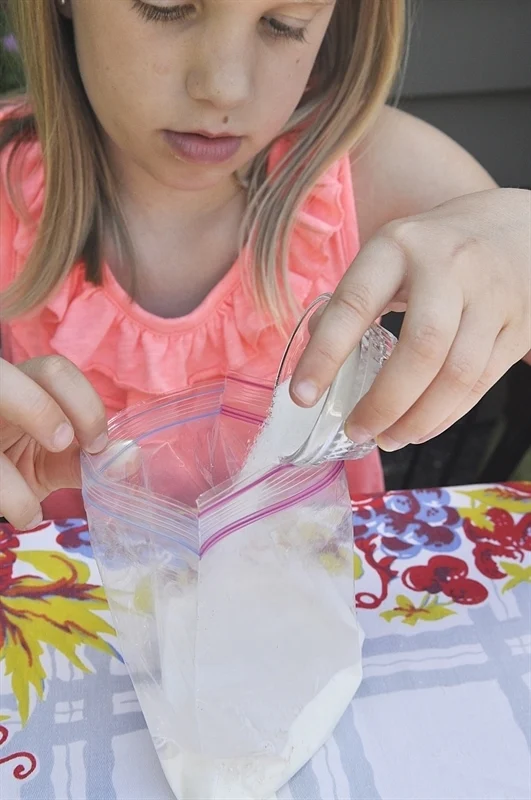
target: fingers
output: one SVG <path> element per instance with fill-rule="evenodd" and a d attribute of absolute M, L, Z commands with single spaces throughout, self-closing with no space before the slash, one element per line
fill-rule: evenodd
<path fill-rule="evenodd" d="M 435 429 L 457 408 L 464 403 L 488 366 L 501 324 L 494 315 L 484 315 L 478 310 L 468 308 L 464 312 L 458 332 L 444 363 L 428 387 L 409 408 L 390 425 L 378 439 L 378 443 L 381 448 L 388 451 L 396 450 L 410 443 L 418 442 Z"/>
<path fill-rule="evenodd" d="M 43 457 L 39 459 L 30 475 L 25 478 L 19 468 L 4 453 L 0 454 L 0 514 L 4 517 L 16 528 L 22 530 L 36 527 L 42 520 L 41 500 L 53 491 L 60 488 L 73 489 L 81 488 L 81 480 L 79 456 L 79 447 L 73 443 L 67 450 L 59 453 L 44 451 Z"/>
<path fill-rule="evenodd" d="M 0 414 L 3 419 L 24 431 L 49 450 L 58 452 L 69 446 L 74 437 L 74 431 L 66 415 L 57 403 L 39 385 L 20 369 L 0 359 Z"/>
<path fill-rule="evenodd" d="M 446 360 L 460 326 L 463 309 L 463 299 L 459 291 L 446 288 L 440 283 L 418 281 L 412 291 L 399 342 L 391 356 L 369 391 L 356 407 L 346 425 L 346 432 L 354 441 L 361 444 L 389 429 L 412 408 L 437 376 Z M 422 412 L 428 416 L 433 412 L 429 406 Z M 393 450 L 402 445 L 397 443 Z"/>
<path fill-rule="evenodd" d="M 42 520 L 42 513 L 39 500 L 30 488 L 18 470 L 4 454 L 0 454 L 0 512 L 16 529 L 23 530 L 37 526 Z"/>
<path fill-rule="evenodd" d="M 517 361 L 519 357 L 512 341 L 512 336 L 506 329 L 497 337 L 491 356 L 485 369 L 461 403 L 437 426 L 416 443 L 422 444 L 440 435 L 468 413 L 507 371 L 513 363 Z"/>
<path fill-rule="evenodd" d="M 97 453 L 104 449 L 107 443 L 107 425 L 105 409 L 99 396 L 88 380 L 69 360 L 56 356 L 39 359 L 34 359 L 24 363 L 17 369 L 32 386 L 19 380 L 20 386 L 27 394 L 23 412 L 19 411 L 19 425 L 50 450 L 55 451 L 66 449 L 73 439 L 74 433 L 81 448 L 91 453 Z M 61 429 L 63 447 L 57 447 L 57 424 L 61 426 L 66 423 L 72 431 L 67 442 L 66 428 Z M 33 403 L 40 421 L 31 420 L 32 430 L 28 429 L 29 420 L 28 408 Z M 46 431 L 46 442 L 42 441 L 43 431 Z M 48 446 L 50 442 L 56 445 L 52 447 Z"/>
<path fill-rule="evenodd" d="M 348 271 L 318 322 L 316 328 L 292 378 L 291 391 L 294 401 L 303 406 L 313 406 L 332 382 L 339 369 L 360 340 L 365 332 L 397 293 L 405 272 L 405 257 L 398 246 L 389 238 L 382 235 L 371 240 L 362 250 L 356 259 L 352 268 Z"/>
<path fill-rule="evenodd" d="M 79 488 L 81 484 L 79 457 L 80 446 L 92 453 L 102 452 L 107 443 L 107 426 L 104 406 L 92 386 L 73 364 L 62 357 L 51 356 L 32 360 L 16 367 L 0 359 L 0 449 L 0 512 L 17 528 L 31 527 L 43 520 L 39 502 L 48 494 L 58 488 Z"/>

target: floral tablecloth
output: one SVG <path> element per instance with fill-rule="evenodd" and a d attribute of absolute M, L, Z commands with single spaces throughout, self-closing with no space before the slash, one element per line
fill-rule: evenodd
<path fill-rule="evenodd" d="M 364 650 L 364 682 L 331 740 L 279 795 L 282 800 L 377 800 L 529 800 L 531 796 L 531 484 L 517 484 L 393 493 L 354 502 L 357 589 L 356 600 L 367 639 Z M 172 800 L 157 760 L 135 694 L 118 652 L 83 519 L 47 523 L 30 533 L 18 533 L 6 525 L 0 526 L 0 797 L 4 800 Z"/>

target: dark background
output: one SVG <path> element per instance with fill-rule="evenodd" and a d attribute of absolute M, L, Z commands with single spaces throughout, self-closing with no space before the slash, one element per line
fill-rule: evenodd
<path fill-rule="evenodd" d="M 484 165 L 501 185 L 531 188 L 531 0 L 416 0 L 411 6 L 412 27 L 408 59 L 398 91 L 401 107 L 437 126 L 458 141 Z M 383 456 L 388 488 L 417 487 L 515 479 L 531 480 L 531 368 L 523 363 L 515 366 L 472 412 L 449 431 L 430 443 Z M 17 56 L 0 44 L 0 94 L 17 89 L 23 81 Z M 383 321 L 394 333 L 400 333 L 401 316 L 390 314 Z M 0 40 L 9 35 L 9 28 L 2 9 L 6 0 L 0 0 Z"/>
<path fill-rule="evenodd" d="M 443 130 L 467 149 L 486 167 L 500 185 L 531 188 L 531 0 L 418 0 L 410 5 L 412 21 L 409 52 L 399 94 L 401 107 Z M 522 363 L 516 366 L 486 397 L 474 411 L 437 440 L 417 448 L 411 447 L 397 454 L 383 455 L 388 487 L 443 485 L 507 479 L 511 477 L 531 480 L 531 368 Z M 401 321 L 398 315 L 388 315 L 384 323 L 396 334 Z"/>

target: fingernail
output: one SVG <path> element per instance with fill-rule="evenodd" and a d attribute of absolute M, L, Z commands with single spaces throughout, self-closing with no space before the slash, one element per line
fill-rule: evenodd
<path fill-rule="evenodd" d="M 41 510 L 27 526 L 25 526 L 24 530 L 29 531 L 30 531 L 39 526 L 43 521 L 43 515 Z"/>
<path fill-rule="evenodd" d="M 420 438 L 413 442 L 413 444 L 420 445 L 428 442 L 435 438 L 444 432 L 445 430 L 444 426 L 434 429 L 431 433 L 424 437 Z"/>
<path fill-rule="evenodd" d="M 311 407 L 316 403 L 319 397 L 319 390 L 317 386 L 313 381 L 306 380 L 299 383 L 293 388 L 293 392 L 303 405 Z"/>
<path fill-rule="evenodd" d="M 407 443 L 399 442 L 394 439 L 386 434 L 382 434 L 376 438 L 376 443 L 380 449 L 386 452 L 394 452 L 399 450 L 407 446 Z"/>
<path fill-rule="evenodd" d="M 362 445 L 369 441 L 373 438 L 372 434 L 364 428 L 356 424 L 351 424 L 346 426 L 346 434 L 350 440 L 354 443 L 358 445 Z"/>
<path fill-rule="evenodd" d="M 74 436 L 74 431 L 72 427 L 69 423 L 62 423 L 55 432 L 53 439 L 53 447 L 58 451 L 63 451 L 72 443 Z"/>
<path fill-rule="evenodd" d="M 91 444 L 85 448 L 88 453 L 93 454 L 97 454 L 103 451 L 108 444 L 108 437 L 107 433 L 103 433 L 98 436 Z"/>

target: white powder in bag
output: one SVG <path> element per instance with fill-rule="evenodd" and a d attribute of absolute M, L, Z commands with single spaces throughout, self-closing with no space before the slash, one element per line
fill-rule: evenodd
<path fill-rule="evenodd" d="M 253 523 L 219 541 L 200 559 L 198 572 L 188 584 L 177 587 L 161 575 L 154 578 L 154 612 L 157 620 L 160 667 L 158 686 L 147 680 L 135 686 L 167 779 L 178 800 L 269 800 L 312 756 L 330 736 L 361 682 L 361 635 L 352 607 L 352 571 L 351 522 L 348 498 L 339 491 L 329 505 L 308 503 L 286 509 Z M 311 409 L 300 409 L 290 398 L 288 381 L 277 388 L 269 416 L 242 470 L 241 478 L 267 472 L 301 446 L 313 428 L 326 399 Z M 266 485 L 260 485 L 238 506 L 240 513 L 247 501 L 255 511 L 273 502 Z M 326 557 L 332 560 L 332 568 L 323 565 Z"/>
<path fill-rule="evenodd" d="M 198 581 L 181 593 L 162 585 L 156 605 L 160 634 L 161 692 L 148 684 L 136 688 L 166 776 L 178 800 L 269 800 L 312 756 L 330 736 L 361 682 L 361 634 L 350 606 L 352 582 L 346 571 L 343 580 L 329 574 L 317 559 L 308 558 L 308 542 L 338 529 L 342 509 L 335 508 L 316 514 L 277 514 L 274 523 L 265 519 L 220 541 L 203 559 Z M 299 547 L 288 547 L 293 536 Z"/>

